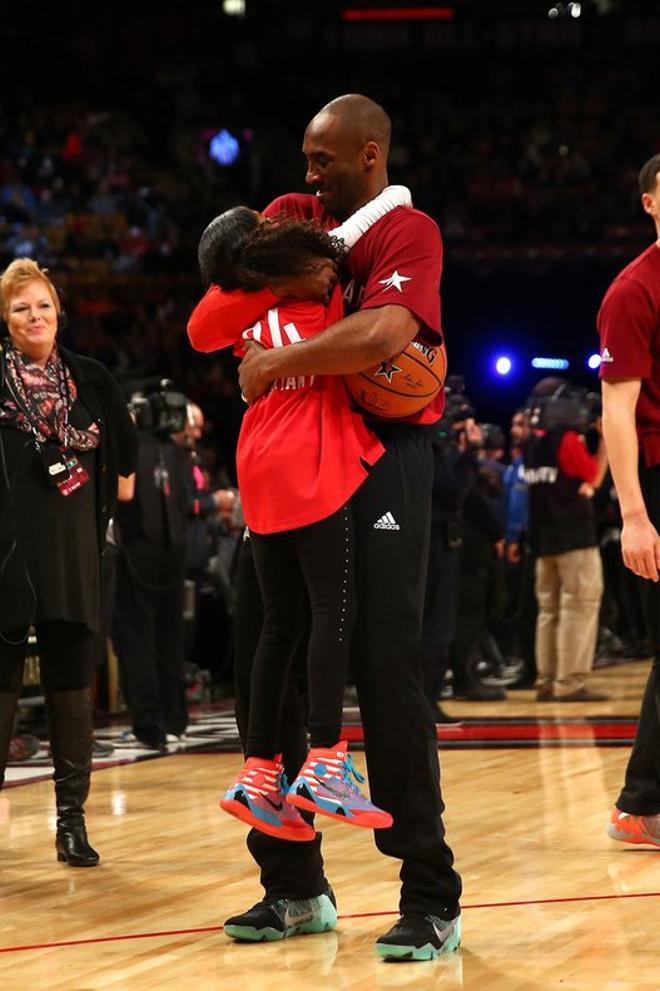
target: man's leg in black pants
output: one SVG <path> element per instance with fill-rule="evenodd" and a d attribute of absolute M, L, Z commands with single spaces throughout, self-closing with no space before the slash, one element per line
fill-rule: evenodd
<path fill-rule="evenodd" d="M 458 548 L 447 546 L 446 525 L 432 527 L 421 642 L 421 654 L 425 692 L 435 710 L 435 703 L 439 699 L 449 663 L 448 647 L 453 639 L 456 621 L 459 553 Z"/>
<path fill-rule="evenodd" d="M 160 570 L 162 586 L 166 586 L 154 596 L 156 612 L 154 628 L 154 641 L 156 661 L 158 669 L 160 705 L 166 733 L 179 736 L 185 732 L 188 721 L 185 687 L 184 658 L 183 642 L 184 638 L 183 605 L 185 569 L 185 545 L 174 545 L 163 551 L 163 565 Z"/>
<path fill-rule="evenodd" d="M 279 840 L 252 829 L 247 838 L 248 849 L 261 870 L 261 880 L 267 898 L 306 898 L 315 897 L 327 889 L 320 848 L 321 834 L 313 842 L 303 843 Z M 262 602 L 249 538 L 241 546 L 238 570 L 235 633 L 236 716 L 242 745 L 245 751 L 249 713 L 252 666 L 262 626 Z M 293 781 L 307 755 L 306 718 L 306 700 L 300 689 L 305 665 L 307 617 L 301 616 L 299 625 L 300 635 L 295 651 L 280 721 L 279 746 L 288 780 Z"/>
<path fill-rule="evenodd" d="M 645 611 L 654 657 L 645 689 L 634 746 L 627 766 L 624 786 L 616 803 L 617 810 L 631 815 L 654 816 L 660 813 L 660 586 L 647 580 L 645 590 Z M 660 823 L 656 840 L 660 845 Z"/>
<path fill-rule="evenodd" d="M 158 671 L 155 649 L 155 611 L 154 596 L 145 586 L 142 580 L 143 573 L 141 556 L 133 553 L 131 548 L 122 550 L 118 558 L 117 567 L 115 611 L 113 621 L 113 643 L 118 656 L 123 691 L 132 716 L 133 731 L 140 740 L 150 746 L 157 747 L 165 744 L 165 734 L 160 699 Z"/>
<path fill-rule="evenodd" d="M 436 731 L 428 701 L 424 695 L 419 654 L 430 528 L 432 465 L 430 441 L 423 431 L 400 427 L 387 438 L 387 452 L 353 499 L 356 534 L 356 566 L 358 609 L 355 649 L 355 673 L 362 715 L 371 800 L 394 815 L 394 826 L 374 833 L 380 852 L 402 860 L 400 913 L 431 914 L 449 920 L 457 915 L 462 882 L 452 867 L 453 856 L 444 839 Z M 381 529 L 373 526 L 387 512 L 393 516 L 398 529 Z"/>
<path fill-rule="evenodd" d="M 618 809 L 631 815 L 654 816 L 660 813 L 660 585 L 646 580 L 644 591 L 646 620 L 654 658 L 645 690 L 635 742 L 628 764 L 624 787 L 616 803 Z M 643 471 L 641 481 L 650 518 L 656 529 L 660 526 L 660 465 L 650 470 Z M 656 841 L 660 846 L 660 822 Z"/>

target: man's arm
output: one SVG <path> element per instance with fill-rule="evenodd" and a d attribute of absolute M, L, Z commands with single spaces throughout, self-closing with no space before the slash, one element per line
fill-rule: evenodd
<path fill-rule="evenodd" d="M 240 338 L 243 331 L 257 320 L 264 312 L 277 303 L 277 296 L 267 288 L 250 294 L 238 290 L 223 292 L 219 286 L 212 285 L 194 309 L 188 321 L 187 330 L 190 343 L 195 350 L 208 353 L 222 348 L 234 346 Z"/>
<path fill-rule="evenodd" d="M 581 480 L 583 484 L 580 489 L 580 494 L 589 498 L 593 497 L 595 491 L 601 484 L 607 471 L 607 451 L 602 435 L 602 430 L 599 426 L 599 442 L 597 451 L 595 456 L 589 455 L 583 437 L 572 430 L 566 431 L 562 438 L 558 453 L 558 460 L 560 469 L 569 476 Z"/>
<path fill-rule="evenodd" d="M 123 502 L 130 502 L 134 497 L 136 476 L 134 472 L 131 475 L 127 476 L 118 475 L 118 501 Z"/>
<path fill-rule="evenodd" d="M 635 418 L 635 412 L 641 386 L 641 379 L 610 379 L 602 381 L 603 403 L 603 428 L 612 474 L 617 492 L 623 520 L 623 527 L 621 539 L 623 559 L 626 566 L 642 577 L 658 581 L 660 565 L 660 537 L 650 521 L 645 505 L 639 480 L 638 465 L 639 452 Z"/>
<path fill-rule="evenodd" d="M 270 383 L 277 377 L 318 374 L 349 374 L 360 371 L 400 353 L 425 325 L 433 333 L 440 333 L 439 287 L 442 262 L 442 246 L 439 230 L 430 217 L 415 211 L 392 211 L 380 229 L 375 256 L 371 259 L 360 311 L 332 325 L 317 337 L 271 354 L 250 350 L 238 371 L 242 390 L 247 401 L 253 401 L 266 391 Z"/>
<path fill-rule="evenodd" d="M 240 387 L 246 400 L 252 402 L 266 391 L 270 383 L 280 377 L 329 374 L 348 374 L 364 370 L 401 352 L 415 338 L 423 322 L 403 306 L 393 304 L 357 312 L 331 325 L 321 334 L 290 347 L 273 349 L 249 348 L 239 370 Z"/>
<path fill-rule="evenodd" d="M 597 425 L 599 437 L 598 447 L 596 453 L 596 457 L 598 464 L 598 471 L 593 483 L 594 489 L 599 489 L 603 482 L 607 473 L 609 466 L 607 448 L 603 434 L 602 420 Z"/>

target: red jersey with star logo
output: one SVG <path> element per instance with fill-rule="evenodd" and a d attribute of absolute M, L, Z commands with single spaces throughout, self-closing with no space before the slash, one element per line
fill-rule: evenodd
<path fill-rule="evenodd" d="M 428 215 L 409 207 L 397 207 L 373 224 L 350 251 L 345 262 L 347 274 L 343 281 L 343 298 L 347 311 L 375 308 L 390 304 L 402 305 L 418 317 L 423 325 L 417 338 L 434 346 L 442 342 L 439 287 L 442 262 L 442 244 L 438 227 Z M 191 315 L 188 325 L 189 339 L 196 350 L 209 352 L 232 344 L 243 329 L 270 307 L 278 305 L 281 300 L 268 289 L 248 294 L 239 291 L 225 292 L 212 285 Z M 309 194 L 288 194 L 274 200 L 263 213 L 271 217 L 283 214 L 289 217 L 315 220 L 326 229 L 337 228 L 337 221 L 323 210 L 317 197 Z M 404 419 L 411 424 L 431 424 L 438 420 L 444 408 L 444 391 L 419 413 Z"/>
<path fill-rule="evenodd" d="M 442 266 L 442 243 L 438 225 L 427 215 L 411 207 L 397 207 L 375 222 L 354 246 L 345 259 L 347 274 L 343 286 L 343 297 L 347 312 L 380 307 L 392 304 L 403 306 L 412 312 L 423 324 L 417 338 L 435 346 L 442 342 L 439 286 Z M 338 222 L 324 211 L 317 197 L 310 194 L 287 194 L 276 199 L 263 211 L 266 216 L 273 217 L 281 214 L 302 219 L 313 219 L 326 229 L 331 230 L 338 226 Z M 421 412 L 405 419 L 407 423 L 429 424 L 438 420 L 444 408 L 444 394 L 442 390 L 438 397 Z"/>
<path fill-rule="evenodd" d="M 251 531 L 264 534 L 296 529 L 325 519 L 344 506 L 368 475 L 368 466 L 374 465 L 384 452 L 384 447 L 353 408 L 342 379 L 337 376 L 296 376 L 277 379 L 269 392 L 250 405 L 243 419 L 237 449 L 237 473 L 245 520 Z M 224 326 L 224 340 L 215 346 L 241 346 L 244 340 L 255 340 L 264 347 L 283 347 L 312 337 L 343 317 L 341 293 L 337 287 L 327 307 L 315 302 L 278 300 L 278 304 L 261 313 L 255 324 L 237 337 Z"/>

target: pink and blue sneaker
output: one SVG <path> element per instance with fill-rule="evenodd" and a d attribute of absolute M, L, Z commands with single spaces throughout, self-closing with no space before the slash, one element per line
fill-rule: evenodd
<path fill-rule="evenodd" d="M 246 760 L 236 781 L 227 791 L 219 803 L 222 809 L 259 831 L 281 839 L 303 842 L 315 839 L 315 829 L 303 819 L 297 809 L 286 801 L 287 784 L 280 759 L 271 760 L 253 757 Z"/>
<path fill-rule="evenodd" d="M 357 771 L 347 750 L 347 743 L 342 741 L 334 748 L 311 748 L 304 765 L 288 791 L 287 802 L 299 809 L 321 814 L 355 826 L 374 829 L 389 828 L 394 821 L 390 814 L 374 805 L 360 790 L 355 782 L 364 783 L 364 776 Z"/>

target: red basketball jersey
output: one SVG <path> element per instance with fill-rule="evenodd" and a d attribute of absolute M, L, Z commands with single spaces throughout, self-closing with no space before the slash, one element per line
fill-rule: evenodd
<path fill-rule="evenodd" d="M 278 379 L 268 393 L 250 406 L 243 419 L 237 450 L 238 480 L 246 523 L 255 533 L 271 533 L 298 528 L 325 519 L 343 506 L 367 477 L 369 468 L 384 454 L 384 447 L 353 408 L 342 380 L 339 376 L 302 376 Z M 327 308 L 314 302 L 286 301 L 271 309 L 242 336 L 258 341 L 264 347 L 286 346 L 314 336 L 342 317 L 343 310 L 340 290 L 336 290 Z"/>
<path fill-rule="evenodd" d="M 409 207 L 397 207 L 375 222 L 357 242 L 344 260 L 348 278 L 344 280 L 343 299 L 348 312 L 380 307 L 393 304 L 407 308 L 422 322 L 422 328 L 417 337 L 435 346 L 443 341 L 441 322 L 439 287 L 442 267 L 442 242 L 438 226 L 428 215 Z M 309 194 L 287 194 L 276 199 L 263 211 L 266 216 L 284 215 L 302 219 L 313 219 L 326 229 L 331 230 L 338 226 L 337 221 L 324 211 L 317 197 Z M 405 422 L 416 424 L 431 424 L 439 419 L 444 409 L 444 389 L 423 411 L 406 418 Z"/>

